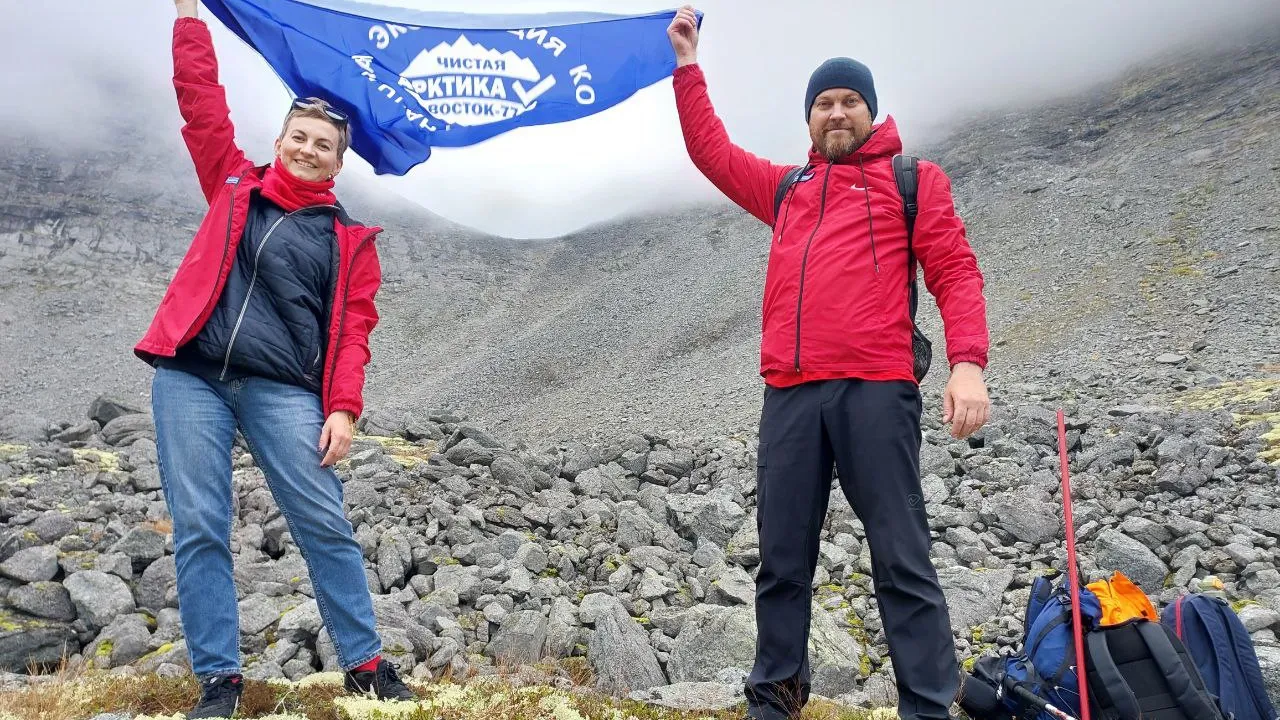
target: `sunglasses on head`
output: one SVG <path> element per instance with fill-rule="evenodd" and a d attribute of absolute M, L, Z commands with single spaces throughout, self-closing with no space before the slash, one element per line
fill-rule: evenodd
<path fill-rule="evenodd" d="M 292 107 L 296 109 L 306 109 L 317 108 L 321 109 L 332 121 L 341 125 L 346 125 L 350 122 L 347 115 L 332 107 L 326 107 L 318 104 L 315 98 L 295 98 L 292 103 Z"/>

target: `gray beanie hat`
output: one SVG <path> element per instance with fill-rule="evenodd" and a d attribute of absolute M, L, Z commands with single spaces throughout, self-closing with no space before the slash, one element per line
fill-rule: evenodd
<path fill-rule="evenodd" d="M 845 57 L 836 57 L 826 61 L 815 70 L 809 80 L 805 101 L 805 121 L 808 122 L 813 103 L 818 95 L 826 90 L 834 88 L 847 88 L 857 91 L 867 104 L 872 120 L 877 116 L 877 102 L 872 74 L 867 66 L 855 60 Z"/>

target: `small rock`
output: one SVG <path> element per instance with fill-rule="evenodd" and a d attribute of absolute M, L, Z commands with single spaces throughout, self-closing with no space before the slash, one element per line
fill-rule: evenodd
<path fill-rule="evenodd" d="M 89 407 L 87 415 L 89 419 L 97 422 L 100 426 L 104 426 L 119 417 L 123 416 L 143 413 L 142 409 L 132 405 L 125 401 L 102 394 L 93 400 Z"/>
<path fill-rule="evenodd" d="M 22 549 L 0 564 L 0 574 L 14 579 L 24 583 L 29 583 L 53 580 L 58 571 L 58 549 L 50 544 Z"/>
<path fill-rule="evenodd" d="M 540 661 L 547 634 L 547 619 L 539 610 L 530 610 L 513 613 L 505 618 L 492 642 L 489 643 L 486 653 L 496 660 L 511 665 L 533 664 Z"/>
<path fill-rule="evenodd" d="M 122 579 L 117 576 L 97 571 L 90 570 L 72 574 L 63 583 L 77 611 L 79 618 L 92 629 L 104 628 L 119 615 L 131 613 L 135 610 L 135 601 L 128 587 Z"/>
<path fill-rule="evenodd" d="M 76 611 L 66 590 L 61 584 L 49 580 L 16 587 L 9 592 L 8 601 L 15 609 L 33 616 L 65 622 L 73 621 L 76 617 Z"/>

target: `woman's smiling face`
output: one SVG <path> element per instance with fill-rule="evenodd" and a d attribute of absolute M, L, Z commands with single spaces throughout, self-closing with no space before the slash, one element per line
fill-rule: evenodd
<path fill-rule="evenodd" d="M 286 169 L 302 180 L 319 182 L 331 179 L 342 169 L 342 159 L 338 152 L 340 137 L 339 129 L 331 123 L 314 117 L 299 116 L 291 119 L 282 134 L 275 143 L 276 154 Z"/>

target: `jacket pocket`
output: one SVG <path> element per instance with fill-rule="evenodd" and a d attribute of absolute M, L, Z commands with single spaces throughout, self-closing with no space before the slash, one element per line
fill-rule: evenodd
<path fill-rule="evenodd" d="M 322 359 L 323 347 L 319 333 L 311 329 L 308 333 L 308 340 L 302 348 L 301 359 L 301 369 L 304 379 L 311 383 L 319 383 L 322 375 Z"/>
<path fill-rule="evenodd" d="M 887 280 L 884 274 L 869 271 L 865 274 L 866 280 L 862 285 L 860 292 L 855 291 L 855 298 L 849 309 L 849 316 L 856 332 L 880 332 L 893 316 L 892 311 L 894 294 L 889 287 L 893 284 Z M 903 297 L 903 309 L 906 309 L 906 296 L 904 292 Z"/>

